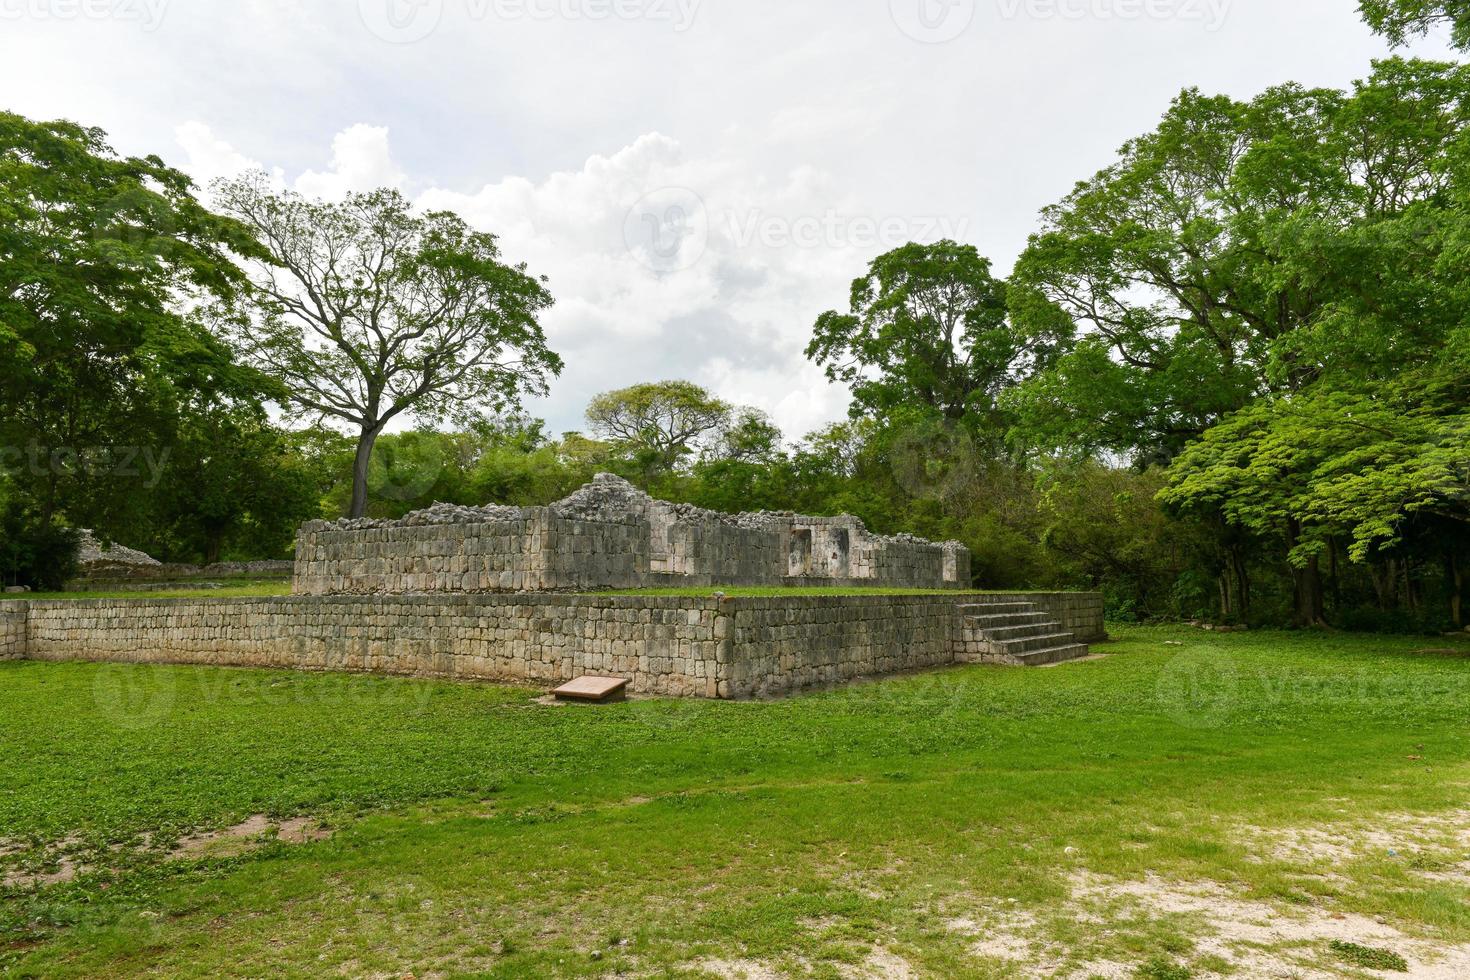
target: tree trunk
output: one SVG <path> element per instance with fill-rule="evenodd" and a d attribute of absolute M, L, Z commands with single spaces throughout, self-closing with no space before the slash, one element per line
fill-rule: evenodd
<path fill-rule="evenodd" d="M 1237 585 L 1236 593 L 1239 612 L 1242 619 L 1249 617 L 1251 608 L 1251 587 L 1248 565 L 1239 547 L 1231 548 L 1231 558 Z"/>
<path fill-rule="evenodd" d="M 371 427 L 364 426 L 359 437 L 353 471 L 353 485 L 351 502 L 348 516 L 355 519 L 366 516 L 368 501 L 368 485 L 370 461 L 376 440 L 381 432 L 382 426 L 378 424 Z"/>
<path fill-rule="evenodd" d="M 1466 625 L 1463 614 L 1464 576 L 1464 569 L 1454 554 L 1449 555 L 1449 565 L 1452 583 L 1451 608 L 1454 624 L 1461 629 Z"/>
<path fill-rule="evenodd" d="M 1326 626 L 1323 587 L 1319 559 L 1314 554 L 1304 566 L 1291 565 L 1295 590 L 1296 625 L 1307 628 Z M 1301 526 L 1295 520 L 1288 524 L 1288 546 L 1294 550 L 1300 538 Z"/>

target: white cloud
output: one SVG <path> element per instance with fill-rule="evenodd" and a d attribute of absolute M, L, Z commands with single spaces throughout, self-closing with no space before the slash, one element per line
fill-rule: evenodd
<path fill-rule="evenodd" d="M 207 188 L 213 180 L 233 178 L 246 171 L 263 169 L 260 163 L 238 152 L 227 142 L 217 137 L 206 123 L 191 121 L 178 126 L 175 131 L 175 138 L 186 154 L 183 167 L 201 187 Z"/>
<path fill-rule="evenodd" d="M 826 228 L 852 218 L 826 175 L 812 167 L 797 167 L 777 186 L 749 178 L 729 158 L 691 158 L 677 140 L 649 132 L 609 155 L 592 155 L 580 168 L 533 179 L 512 175 L 469 194 L 431 186 L 415 197 L 418 207 L 458 212 L 475 227 L 498 234 L 505 258 L 548 278 L 557 303 L 543 320 L 551 342 L 568 364 L 550 399 L 531 406 L 547 416 L 555 431 L 578 427 L 587 400 L 600 391 L 650 380 L 686 378 L 708 386 L 724 398 L 766 409 L 794 438 L 844 414 L 848 395 L 832 385 L 801 354 L 817 311 L 845 296 L 845 283 L 866 261 L 860 250 L 828 242 L 773 241 L 751 229 Z M 380 128 L 357 124 L 334 138 L 331 166 L 292 177 L 276 169 L 277 182 L 313 196 L 339 199 L 346 191 L 412 183 L 394 161 L 388 132 Z M 261 166 L 198 122 L 178 128 L 186 169 L 202 181 Z M 672 225 L 665 220 L 671 212 L 683 217 Z"/>
<path fill-rule="evenodd" d="M 131 22 L 24 16 L 0 33 L 0 85 L 15 112 L 102 126 L 123 153 L 156 153 L 178 140 L 184 167 L 205 181 L 263 161 L 284 185 L 327 197 L 382 185 L 401 187 L 427 205 L 452 208 L 501 236 L 506 256 L 550 277 L 558 302 L 545 325 L 569 366 L 550 399 L 534 406 L 557 429 L 578 425 L 585 401 L 598 390 L 651 378 L 686 377 L 772 412 L 791 435 L 844 414 L 846 399 L 802 355 L 812 324 L 821 311 L 845 304 L 850 282 L 871 258 L 905 238 L 953 237 L 975 244 L 1004 273 L 1035 228 L 1038 211 L 1113 158 L 1119 144 L 1151 127 L 1184 85 L 1245 97 L 1292 78 L 1308 85 L 1345 86 L 1388 51 L 1344 0 L 1235 0 L 1220 31 L 1183 17 L 1061 18 L 979 4 L 961 34 L 946 44 L 920 43 L 901 29 L 894 2 L 756 0 L 700 4 L 688 31 L 653 18 L 507 17 L 497 5 L 444 0 L 437 28 L 415 44 L 384 41 L 362 4 L 247 0 L 231 4 L 171 4 L 153 31 Z M 1443 44 L 1424 42 L 1418 53 L 1444 57 Z"/>
<path fill-rule="evenodd" d="M 388 128 L 357 124 L 339 133 L 333 140 L 333 153 L 330 169 L 324 172 L 308 171 L 300 175 L 295 182 L 295 188 L 306 195 L 329 200 L 338 200 L 353 192 L 367 191 L 381 187 L 401 188 L 406 177 L 393 160 L 389 145 Z"/>

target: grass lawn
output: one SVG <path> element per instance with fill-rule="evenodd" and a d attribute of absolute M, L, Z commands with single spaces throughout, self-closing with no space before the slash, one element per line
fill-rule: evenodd
<path fill-rule="evenodd" d="M 602 708 L 545 706 L 532 692 L 481 685 L 237 670 L 16 662 L 0 668 L 0 972 L 53 976 L 813 976 L 1373 976 L 1442 958 L 1443 977 L 1470 970 L 1470 640 L 1204 632 L 1121 628 L 1105 659 L 1042 670 L 963 667 L 760 704 L 646 700 Z M 306 815 L 332 834 L 302 843 L 277 840 L 270 824 Z M 211 841 L 197 831 L 232 826 L 264 817 Z"/>
<path fill-rule="evenodd" d="M 961 591 L 871 587 L 794 587 L 773 586 L 769 587 L 708 587 L 686 588 L 659 588 L 635 590 L 620 590 L 604 593 L 617 596 L 661 596 L 695 598 L 711 597 L 718 593 L 731 597 L 775 597 L 796 596 L 800 597 L 823 596 L 958 596 L 988 594 L 983 592 L 968 590 Z"/>
<path fill-rule="evenodd" d="M 32 600 L 146 599 L 171 598 L 219 598 L 264 597 L 290 595 L 292 582 L 288 579 L 270 579 L 230 581 L 220 580 L 223 587 L 215 589 L 200 589 L 112 590 L 79 592 L 31 593 L 0 597 L 9 599 Z"/>

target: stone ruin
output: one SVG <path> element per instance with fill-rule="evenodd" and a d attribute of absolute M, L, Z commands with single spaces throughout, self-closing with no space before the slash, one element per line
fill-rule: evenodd
<path fill-rule="evenodd" d="M 307 523 L 298 535 L 293 592 L 300 595 L 381 595 L 578 592 L 668 587 L 745 586 L 809 586 L 965 589 L 971 584 L 971 553 L 959 542 L 935 543 L 908 535 L 876 536 L 856 517 L 821 518 L 770 512 L 730 515 L 654 499 L 621 478 L 604 473 L 566 499 L 546 507 L 464 507 L 441 504 L 394 521 L 365 519 Z"/>

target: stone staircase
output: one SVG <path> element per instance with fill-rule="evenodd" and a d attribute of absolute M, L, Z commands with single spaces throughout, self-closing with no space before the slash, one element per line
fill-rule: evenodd
<path fill-rule="evenodd" d="M 990 663 L 1020 666 L 1046 666 L 1086 657 L 1091 650 L 1049 615 L 1032 603 L 1019 600 L 1014 596 L 998 596 L 991 600 L 981 597 L 960 604 L 959 611 L 962 618 L 958 660 L 965 663 Z"/>

